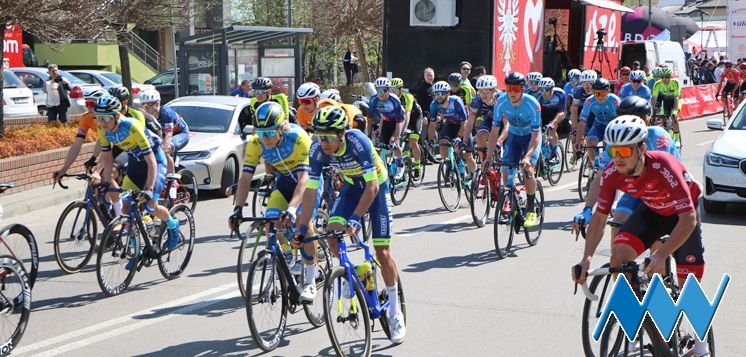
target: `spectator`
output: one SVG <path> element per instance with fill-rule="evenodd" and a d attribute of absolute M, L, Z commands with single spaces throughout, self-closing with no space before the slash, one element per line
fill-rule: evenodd
<path fill-rule="evenodd" d="M 346 86 L 352 86 L 353 82 L 354 75 L 358 72 L 357 63 L 356 63 L 358 59 L 354 50 L 354 44 L 351 40 L 347 45 L 347 49 L 343 55 L 342 59 L 343 63 L 344 70 L 346 78 Z"/>
<path fill-rule="evenodd" d="M 249 90 L 251 89 L 251 85 L 249 81 L 245 79 L 241 82 L 240 86 L 236 87 L 230 94 L 230 96 L 239 97 L 250 98 Z"/>
<path fill-rule="evenodd" d="M 473 68 L 471 80 L 472 87 L 476 88 L 476 83 L 479 77 L 483 76 L 487 74 L 486 69 L 484 66 L 478 66 Z"/>
<path fill-rule="evenodd" d="M 618 94 L 619 94 L 619 91 L 623 85 L 630 82 L 629 77 L 631 71 L 630 67 L 626 66 L 623 66 L 619 71 L 619 77 L 615 85 L 613 93 Z"/>
<path fill-rule="evenodd" d="M 723 59 L 721 59 L 718 63 L 716 68 L 714 70 L 715 83 L 720 83 L 721 79 L 721 75 L 723 74 L 725 65 Z"/>
<path fill-rule="evenodd" d="M 700 84 L 709 84 L 716 83 L 714 73 L 715 69 L 715 65 L 710 61 L 704 61 L 700 69 Z"/>
<path fill-rule="evenodd" d="M 47 95 L 47 102 L 46 102 L 48 122 L 55 122 L 58 118 L 61 123 L 67 123 L 68 118 L 67 113 L 70 103 L 68 93 L 71 89 L 68 81 L 58 74 L 58 66 L 55 64 L 49 64 L 48 69 L 50 76 L 42 89 Z"/>
<path fill-rule="evenodd" d="M 423 73 L 423 77 L 416 86 L 414 92 L 415 97 L 417 101 L 422 107 L 423 111 L 427 111 L 431 102 L 433 100 L 431 88 L 434 82 L 435 76 L 434 70 L 428 66 Z"/>
<path fill-rule="evenodd" d="M 473 97 L 476 93 L 472 85 L 470 81 L 469 83 L 469 78 L 471 74 L 472 66 L 470 62 L 466 61 L 462 61 L 459 66 L 460 73 L 462 77 L 461 86 L 466 90 L 471 91 Z"/>

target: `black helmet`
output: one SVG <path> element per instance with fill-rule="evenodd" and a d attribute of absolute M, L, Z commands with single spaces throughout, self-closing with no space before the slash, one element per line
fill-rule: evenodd
<path fill-rule="evenodd" d="M 609 90 L 610 88 L 610 82 L 606 79 L 602 78 L 598 78 L 593 82 L 592 87 L 593 90 Z"/>
<path fill-rule="evenodd" d="M 265 77 L 258 77 L 253 81 L 252 85 L 252 89 L 257 90 L 267 90 L 272 88 L 272 82 L 269 78 Z"/>
<path fill-rule="evenodd" d="M 648 101 L 641 97 L 632 95 L 628 97 L 621 101 L 617 109 L 617 115 L 634 115 L 639 117 L 642 119 L 646 119 L 650 115 L 651 111 L 651 107 Z"/>
<path fill-rule="evenodd" d="M 460 84 L 463 77 L 462 78 L 461 74 L 454 72 L 455 73 L 451 73 L 448 77 L 447 82 L 453 86 L 455 85 L 459 85 Z"/>
<path fill-rule="evenodd" d="M 116 86 L 112 87 L 108 90 L 110 94 L 111 95 L 119 99 L 120 101 L 125 99 L 129 99 L 130 97 L 130 93 L 126 86 Z"/>
<path fill-rule="evenodd" d="M 518 72 L 513 72 L 507 75 L 505 79 L 505 84 L 508 85 L 525 85 L 526 79 L 524 75 L 522 73 Z"/>

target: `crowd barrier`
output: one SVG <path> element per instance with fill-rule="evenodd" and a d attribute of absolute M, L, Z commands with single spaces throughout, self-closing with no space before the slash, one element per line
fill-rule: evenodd
<path fill-rule="evenodd" d="M 711 114 L 722 112 L 723 108 L 723 102 L 715 98 L 718 84 L 707 84 L 705 85 L 700 85 L 685 87 L 681 89 L 682 106 L 679 112 L 679 118 L 684 119 L 688 119 Z"/>

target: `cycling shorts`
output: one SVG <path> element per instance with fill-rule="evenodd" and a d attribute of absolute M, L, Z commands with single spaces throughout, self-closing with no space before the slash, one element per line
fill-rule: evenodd
<path fill-rule="evenodd" d="M 130 157 L 126 169 L 126 175 L 123 180 L 122 185 L 122 190 L 133 190 L 140 191 L 144 189 L 147 181 L 148 166 L 146 160 L 136 160 Z M 165 153 L 159 148 L 154 152 L 157 164 L 157 174 L 153 190 L 153 200 L 158 200 L 161 196 L 161 192 L 165 185 L 166 177 L 168 168 Z"/>
<path fill-rule="evenodd" d="M 502 160 L 507 164 L 514 165 L 518 165 L 527 152 L 531 144 L 532 135 L 518 136 L 509 133 L 505 143 L 503 146 L 503 155 Z M 530 160 L 532 165 L 536 165 L 541 148 L 541 142 L 532 155 Z"/>
<path fill-rule="evenodd" d="M 385 247 L 390 246 L 392 225 L 391 206 L 388 180 L 379 185 L 379 191 L 368 209 L 371 222 L 373 242 L 373 246 L 380 246 Z M 330 214 L 329 223 L 338 223 L 344 225 L 353 214 L 355 209 L 360 201 L 365 189 L 362 185 L 353 185 L 346 183 L 339 192 L 339 195 L 332 208 Z"/>
<path fill-rule="evenodd" d="M 268 217 L 279 217 L 281 213 L 287 209 L 289 201 L 292 199 L 297 183 L 293 178 L 283 175 L 277 175 L 275 181 L 273 188 L 268 200 L 265 216 Z M 320 206 L 323 189 L 318 189 L 316 193 L 316 200 L 312 214 L 314 218 L 316 214 L 316 207 Z M 299 216 L 302 210 L 302 205 L 299 205 L 296 212 L 296 217 Z M 323 177 L 320 177 L 320 187 L 323 187 Z"/>
<path fill-rule="evenodd" d="M 590 139 L 595 139 L 600 142 L 604 140 L 604 136 L 606 127 L 606 124 L 602 124 L 594 121 L 593 125 L 590 128 L 587 132 L 587 137 Z"/>
<path fill-rule="evenodd" d="M 442 140 L 447 140 L 449 141 L 455 139 L 459 135 L 461 128 L 461 123 L 456 123 L 445 120 L 444 122 L 443 120 L 437 136 Z"/>
<path fill-rule="evenodd" d="M 559 111 L 559 109 L 542 109 L 541 113 L 542 127 L 543 127 L 551 123 L 556 116 Z"/>
<path fill-rule="evenodd" d="M 732 94 L 737 88 L 737 83 L 731 82 L 726 82 L 721 93 L 722 96 L 727 96 L 725 95 Z"/>
<path fill-rule="evenodd" d="M 419 139 L 422 129 L 423 124 L 421 112 L 417 112 L 413 109 L 409 118 L 407 128 L 410 132 L 410 137 L 413 139 Z"/>
<path fill-rule="evenodd" d="M 380 142 L 387 145 L 391 143 L 391 140 L 396 128 L 396 121 L 382 121 L 380 127 Z M 397 139 L 396 143 L 398 144 L 399 142 Z"/>

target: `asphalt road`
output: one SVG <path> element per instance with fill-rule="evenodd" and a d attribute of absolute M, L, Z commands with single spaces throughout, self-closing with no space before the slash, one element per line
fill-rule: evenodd
<path fill-rule="evenodd" d="M 393 253 L 399 267 L 407 301 L 408 333 L 404 343 L 393 347 L 376 323 L 373 356 L 582 356 L 580 329 L 583 295 L 574 295 L 569 270 L 581 257 L 583 243 L 569 233 L 568 220 L 583 209 L 575 191 L 577 172 L 564 175 L 558 186 L 545 185 L 547 209 L 544 232 L 537 246 L 529 248 L 521 239 L 512 257 L 497 259 L 492 240 L 492 224 L 476 229 L 466 205 L 452 214 L 442 208 L 435 183 L 435 170 L 430 165 L 425 186 L 411 191 L 404 204 L 395 208 Z M 106 299 L 96 281 L 94 262 L 77 275 L 64 275 L 54 261 L 52 242 L 54 225 L 64 205 L 49 207 L 3 221 L 28 224 L 38 239 L 41 258 L 39 278 L 34 289 L 31 319 L 15 355 L 44 356 L 193 356 L 262 355 L 250 336 L 243 300 L 236 289 L 235 266 L 239 242 L 229 238 L 225 220 L 233 206 L 227 198 L 202 196 L 196 214 L 197 241 L 190 265 L 180 279 L 166 282 L 154 266 L 138 272 L 126 293 Z M 746 243 L 740 232 L 746 215 L 742 207 L 731 207 L 726 216 L 703 216 L 707 266 L 703 287 L 711 298 L 723 274 L 730 273 L 732 280 L 714 322 L 718 356 L 745 356 L 746 347 L 739 342 L 746 334 L 746 311 L 741 297 L 746 291 L 746 275 L 742 258 Z M 279 348 L 267 356 L 302 356 L 333 355 L 325 327 L 313 329 L 302 313 L 289 316 L 288 330 Z M 701 181 L 703 153 L 719 132 L 707 131 L 703 118 L 682 123 L 685 165 Z M 592 265 L 597 266 L 608 260 L 608 247 L 603 247 Z"/>

